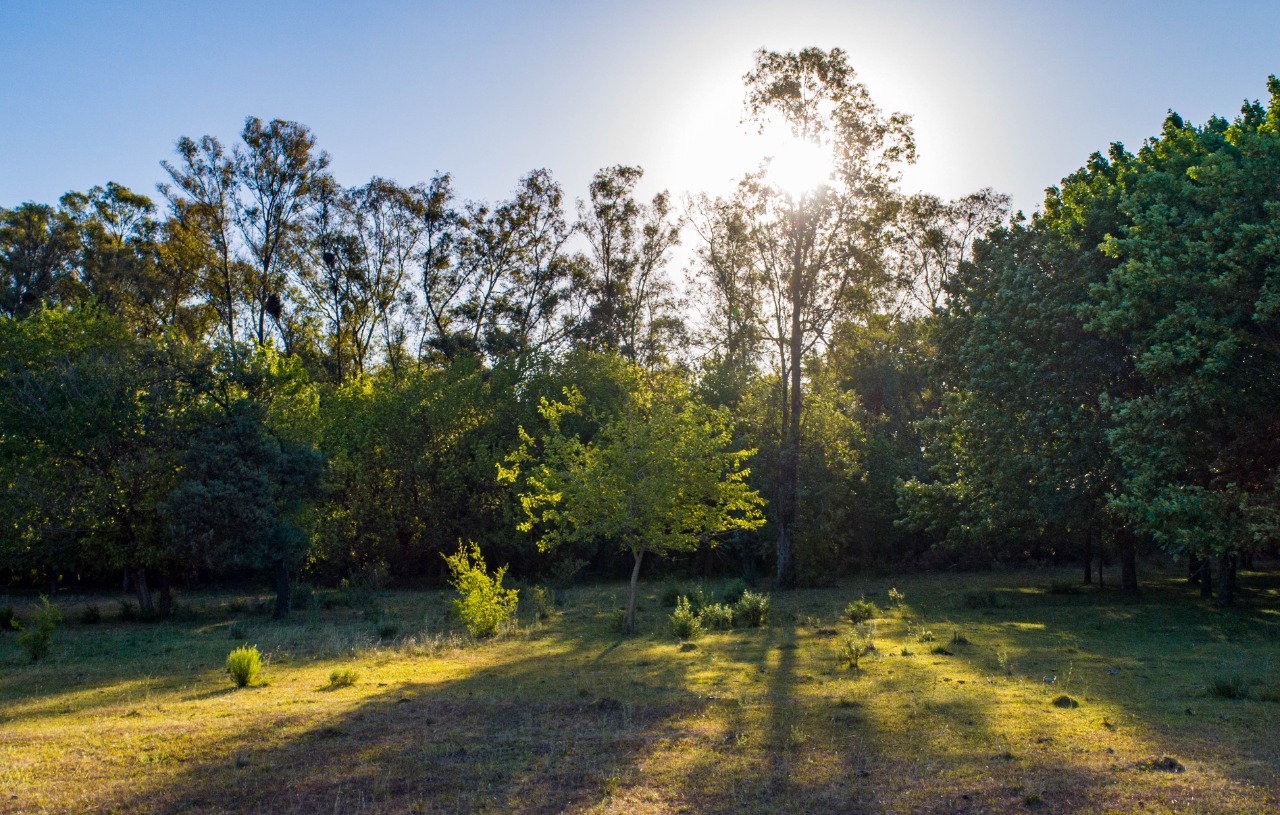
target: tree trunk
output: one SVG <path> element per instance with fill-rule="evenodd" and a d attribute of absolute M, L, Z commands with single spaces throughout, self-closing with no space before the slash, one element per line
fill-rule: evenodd
<path fill-rule="evenodd" d="M 1136 543 L 1134 535 L 1127 531 L 1123 531 L 1120 536 L 1121 580 L 1121 589 L 1124 594 L 1135 594 L 1139 592 L 1136 562 Z"/>
<path fill-rule="evenodd" d="M 629 595 L 624 626 L 624 633 L 629 635 L 635 633 L 635 621 L 636 611 L 638 578 L 644 553 L 644 548 L 633 551 L 634 564 L 631 575 Z"/>
<path fill-rule="evenodd" d="M 136 567 L 131 574 L 134 592 L 138 601 L 140 616 L 144 619 L 148 619 L 154 616 L 155 612 L 152 595 L 147 580 L 145 567 Z"/>
<path fill-rule="evenodd" d="M 1190 585 L 1198 585 L 1200 578 L 1200 560 L 1194 552 L 1188 552 L 1188 568 L 1187 583 Z"/>
<path fill-rule="evenodd" d="M 173 600 L 168 575 L 162 571 L 157 575 L 156 582 L 157 589 L 155 593 L 155 601 L 157 605 L 157 616 L 161 619 L 166 619 L 170 617 L 172 613 Z"/>
<path fill-rule="evenodd" d="M 1236 556 L 1234 552 L 1228 552 L 1219 557 L 1219 569 L 1218 588 L 1216 601 L 1217 605 L 1225 607 L 1234 605 L 1235 582 L 1234 577 Z"/>
<path fill-rule="evenodd" d="M 290 602 L 290 589 L 287 565 L 284 558 L 280 557 L 274 560 L 274 579 L 276 591 L 276 603 L 273 618 L 277 620 L 285 619 L 288 615 Z"/>
<path fill-rule="evenodd" d="M 801 289 L 801 247 L 797 237 L 790 284 L 791 316 L 789 343 L 790 369 L 789 408 L 783 435 L 781 466 L 778 543 L 777 548 L 777 587 L 789 588 L 795 585 L 794 540 L 794 528 L 797 511 L 802 399 L 802 373 L 803 333 L 801 319 L 802 294 Z"/>
<path fill-rule="evenodd" d="M 1207 556 L 1199 558 L 1199 572 L 1200 596 L 1205 599 L 1213 597 L 1213 592 L 1211 568 L 1211 559 Z"/>
<path fill-rule="evenodd" d="M 1092 527 L 1086 529 L 1085 536 L 1082 563 L 1083 561 L 1083 581 L 1085 585 L 1091 585 L 1093 581 L 1092 576 Z"/>

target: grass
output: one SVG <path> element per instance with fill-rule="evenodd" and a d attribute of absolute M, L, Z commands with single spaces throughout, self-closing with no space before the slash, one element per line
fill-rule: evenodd
<path fill-rule="evenodd" d="M 515 630 L 479 643 L 452 627 L 444 593 L 380 593 L 375 599 L 401 632 L 382 640 L 359 609 L 334 605 L 278 625 L 250 612 L 261 598 L 183 595 L 197 612 L 189 623 L 121 623 L 110 613 L 94 626 L 78 623 L 81 604 L 114 609 L 113 597 L 62 604 L 65 619 L 45 660 L 31 665 L 9 635 L 0 644 L 0 813 L 297 813 L 530 812 L 623 813 L 982 812 L 1280 812 L 1280 705 L 1258 698 L 1280 681 L 1280 574 L 1242 573 L 1243 609 L 1226 612 L 1201 603 L 1174 573 L 1153 577 L 1137 600 L 1089 589 L 1064 595 L 1048 589 L 1075 570 L 857 579 L 833 589 L 776 593 L 767 627 L 705 632 L 694 649 L 680 650 L 654 584 L 640 597 L 639 636 L 621 639 L 609 627 L 621 585 L 576 589 L 550 621 L 526 611 Z M 840 662 L 840 635 L 853 629 L 842 610 L 852 595 L 883 601 L 891 585 L 908 599 L 876 620 L 875 646 L 852 672 Z M 255 642 L 270 665 L 270 684 L 246 693 L 232 689 L 224 670 L 229 647 Z M 923 619 L 937 632 L 963 631 L 970 644 L 936 656 L 916 642 Z M 1225 666 L 1257 693 L 1226 699 L 1209 690 Z M 962 598 L 976 591 L 1011 598 L 1007 608 L 968 608 Z M 360 679 L 335 694 L 330 678 L 343 670 Z M 1185 771 L 1160 771 L 1167 756 Z M 1079 707 L 1055 707 L 1062 695 Z"/>

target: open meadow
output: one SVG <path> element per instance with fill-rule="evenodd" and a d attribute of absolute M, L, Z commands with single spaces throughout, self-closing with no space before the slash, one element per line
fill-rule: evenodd
<path fill-rule="evenodd" d="M 447 593 L 318 594 L 285 624 L 273 623 L 246 597 L 185 595 L 178 620 L 156 624 L 118 621 L 114 600 L 67 603 L 48 658 L 31 665 L 10 632 L 0 639 L 0 813 L 21 813 L 830 812 L 1277 812 L 1280 807 L 1280 578 L 1274 571 L 1241 573 L 1242 606 L 1226 612 L 1204 603 L 1173 573 L 1148 578 L 1140 598 L 1075 586 L 1075 570 L 860 578 L 835 588 L 775 594 L 767 627 L 710 632 L 683 645 L 669 631 L 671 584 L 644 586 L 639 635 L 623 639 L 614 632 L 624 586 L 565 589 L 549 619 L 522 603 L 518 626 L 489 641 L 472 642 L 447 618 Z M 223 668 L 229 650 L 256 643 L 267 663 L 257 685 L 236 690 Z M 846 604 L 865 595 L 881 612 L 859 629 L 842 614 Z M 862 646 L 856 668 L 841 653 L 846 642 Z M 86 624 L 87 602 L 96 602 L 104 620 Z"/>

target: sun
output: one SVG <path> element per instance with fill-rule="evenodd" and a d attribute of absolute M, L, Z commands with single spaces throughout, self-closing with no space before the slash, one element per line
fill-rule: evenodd
<path fill-rule="evenodd" d="M 772 184 L 793 198 L 797 199 L 829 182 L 833 171 L 833 159 L 830 147 L 794 137 L 787 131 L 771 134 L 771 130 L 761 135 L 761 139 L 769 139 L 765 146 L 765 178 Z"/>

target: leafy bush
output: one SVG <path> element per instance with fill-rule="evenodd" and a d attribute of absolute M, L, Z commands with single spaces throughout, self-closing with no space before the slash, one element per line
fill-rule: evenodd
<path fill-rule="evenodd" d="M 874 603 L 863 598 L 849 603 L 844 610 L 844 614 L 854 625 L 862 623 L 879 616 L 880 611 Z"/>
<path fill-rule="evenodd" d="M 681 597 L 687 595 L 687 590 L 679 584 L 668 582 L 663 585 L 659 594 L 659 599 L 660 605 L 664 608 L 674 608 Z"/>
<path fill-rule="evenodd" d="M 687 596 L 680 596 L 677 601 L 675 608 L 670 617 L 671 629 L 674 635 L 683 640 L 690 640 L 695 639 L 702 634 L 702 624 L 700 618 L 694 610 Z"/>
<path fill-rule="evenodd" d="M 231 651 L 227 658 L 226 669 L 236 686 L 241 688 L 246 687 L 255 682 L 259 675 L 262 667 L 261 654 L 255 645 L 251 647 L 241 647 Z"/>
<path fill-rule="evenodd" d="M 41 596 L 41 603 L 31 615 L 30 619 L 18 636 L 18 643 L 26 651 L 32 662 L 36 662 L 48 654 L 51 645 L 52 635 L 62 617 L 58 609 L 50 604 L 47 596 Z"/>
<path fill-rule="evenodd" d="M 903 604 L 905 600 L 905 594 L 892 586 L 889 590 L 888 595 L 890 602 L 895 608 L 900 608 Z"/>
<path fill-rule="evenodd" d="M 502 567 L 489 575 L 478 544 L 471 542 L 469 548 L 463 544 L 455 555 L 445 557 L 451 576 L 449 583 L 462 595 L 460 599 L 453 601 L 453 608 L 471 635 L 477 637 L 488 637 L 494 635 L 501 624 L 509 618 L 516 608 L 518 600 L 518 589 L 503 589 L 502 582 L 508 567 Z"/>
<path fill-rule="evenodd" d="M 353 669 L 347 668 L 345 669 L 336 669 L 331 672 L 329 676 L 329 684 L 330 688 L 348 687 L 353 685 L 358 681 L 359 673 Z"/>
<path fill-rule="evenodd" d="M 767 624 L 770 604 L 770 595 L 749 591 L 745 591 L 735 604 L 733 610 L 735 624 L 744 627 L 762 627 Z"/>
<path fill-rule="evenodd" d="M 859 667 L 859 662 L 861 657 L 876 650 L 873 639 L 866 627 L 858 626 L 855 630 L 847 633 L 840 639 L 839 650 L 841 661 L 849 667 L 855 669 Z"/>
<path fill-rule="evenodd" d="M 738 602 L 751 588 L 747 582 L 739 578 L 735 578 L 727 583 L 722 593 L 721 599 L 724 604 L 732 606 Z"/>
<path fill-rule="evenodd" d="M 555 603 L 556 599 L 554 590 L 535 584 L 526 594 L 533 608 L 535 619 L 544 620 L 549 619 L 555 614 Z"/>
<path fill-rule="evenodd" d="M 732 628 L 734 620 L 732 607 L 719 603 L 707 605 L 698 612 L 698 620 L 704 629 L 713 630 L 723 630 Z"/>

